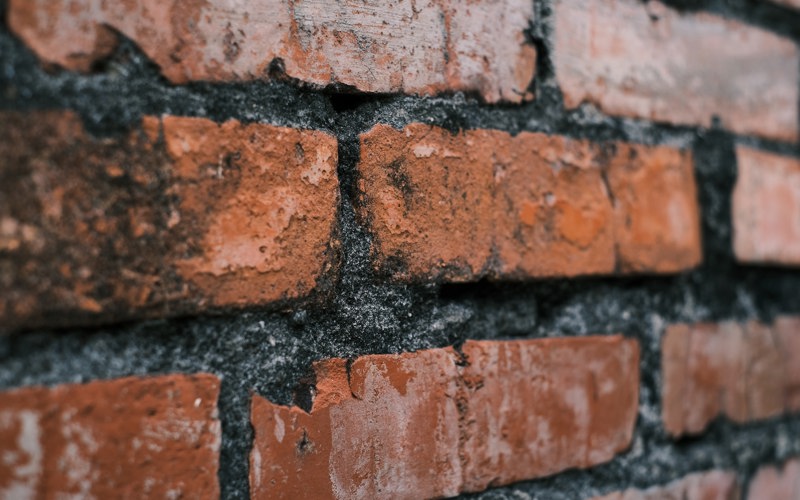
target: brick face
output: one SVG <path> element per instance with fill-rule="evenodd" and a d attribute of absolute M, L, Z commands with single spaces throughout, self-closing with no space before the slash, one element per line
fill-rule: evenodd
<path fill-rule="evenodd" d="M 513 137 L 502 131 L 474 130 L 453 134 L 442 129 L 414 123 L 401 131 L 380 124 L 361 137 L 361 158 L 359 165 L 362 215 L 374 233 L 373 254 L 376 267 L 388 270 L 400 279 L 414 281 L 433 279 L 464 281 L 481 277 L 516 278 L 610 274 L 617 272 L 666 273 L 691 268 L 701 260 L 697 196 L 690 153 L 673 149 L 622 143 L 593 144 L 587 141 L 525 132 Z"/>
<path fill-rule="evenodd" d="M 734 250 L 738 259 L 747 262 L 794 265 L 800 265 L 800 199 L 800 160 L 764 152 L 739 145 L 736 149 L 738 169 L 738 178 L 733 194 L 732 213 L 734 233 Z"/>
<path fill-rule="evenodd" d="M 732 472 L 722 471 L 711 471 L 692 474 L 663 486 L 652 487 L 644 490 L 632 489 L 616 492 L 600 497 L 596 497 L 592 500 L 716 500 L 739 500 L 740 496 L 736 477 Z M 776 499 L 789 497 L 771 497 Z"/>
<path fill-rule="evenodd" d="M 292 498 L 301 495 L 343 498 L 429 498 L 485 489 L 490 486 L 549 475 L 568 468 L 583 468 L 607 461 L 629 445 L 638 409 L 638 344 L 618 336 L 498 342 L 469 340 L 462 348 L 463 359 L 454 349 L 436 349 L 396 355 L 363 356 L 349 363 L 341 358 L 315 363 L 316 391 L 311 411 L 276 405 L 254 395 L 251 416 L 256 438 L 251 456 L 251 492 L 254 498 Z"/>
<path fill-rule="evenodd" d="M 112 29 L 134 40 L 174 84 L 197 80 L 224 81 L 245 81 L 271 78 L 277 70 L 292 78 L 316 85 L 342 84 L 369 92 L 402 92 L 428 94 L 460 90 L 480 93 L 487 101 L 519 101 L 529 97 L 527 87 L 533 77 L 536 61 L 535 49 L 527 43 L 524 33 L 533 19 L 533 2 L 526 0 L 495 1 L 477 0 L 466 4 L 444 0 L 382 0 L 368 4 L 351 1 L 331 3 L 260 0 L 247 2 L 246 15 L 242 15 L 227 1 L 182 2 L 177 0 L 138 0 L 126 2 L 107 2 L 99 0 L 10 0 L 8 18 L 11 29 L 44 60 L 74 70 L 88 70 L 92 63 L 112 52 L 117 41 Z"/>
<path fill-rule="evenodd" d="M 145 117 L 140 128 L 121 138 L 99 139 L 86 134 L 76 116 L 65 112 L 5 113 L 0 131 L 0 183 L 9 195 L 0 199 L 0 283 L 7 292 L 0 299 L 0 318 L 6 327 L 54 324 L 202 311 L 210 308 L 259 304 L 306 295 L 329 267 L 338 198 L 336 140 L 324 133 L 229 121 L 220 125 L 201 118 Z"/>
<path fill-rule="evenodd" d="M 218 378 L 202 374 L 193 376 L 173 375 L 150 378 L 129 378 L 50 388 L 36 387 L 0 393 L 0 475 L 0 498 L 219 498 L 217 473 L 221 426 L 217 418 Z"/>
<path fill-rule="evenodd" d="M 771 500 L 786 499 L 788 500 L 800 498 L 800 459 L 795 458 L 787 461 L 780 469 L 774 466 L 766 466 L 759 469 L 751 481 L 749 486 L 747 500 Z"/>
<path fill-rule="evenodd" d="M 800 53 L 793 42 L 757 28 L 706 13 L 679 13 L 656 1 L 620 0 L 605 2 L 586 0 L 557 0 L 555 6 L 556 17 L 554 59 L 556 76 L 563 92 L 566 106 L 572 108 L 588 101 L 609 114 L 688 125 L 710 126 L 714 116 L 719 116 L 724 127 L 737 133 L 795 142 L 798 136 L 798 76 L 800 72 Z"/>
<path fill-rule="evenodd" d="M 715 324 L 675 325 L 667 328 L 662 345 L 662 362 L 663 380 L 662 409 L 665 428 L 673 435 L 700 433 L 713 419 L 724 415 L 736 422 L 745 422 L 773 417 L 788 411 L 798 411 L 796 366 L 800 363 L 800 345 L 795 339 L 800 331 L 800 324 L 796 318 L 779 318 L 772 327 L 754 322 L 740 324 L 729 322 Z"/>

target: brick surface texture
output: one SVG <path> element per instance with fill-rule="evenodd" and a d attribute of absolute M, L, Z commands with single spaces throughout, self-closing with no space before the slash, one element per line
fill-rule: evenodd
<path fill-rule="evenodd" d="M 217 473 L 221 432 L 217 414 L 219 380 L 212 375 L 200 374 L 191 376 L 173 375 L 150 378 L 128 378 L 51 388 L 35 387 L 0 393 L 0 499 L 48 498 L 219 498 Z"/>
<path fill-rule="evenodd" d="M 731 322 L 671 326 L 666 331 L 662 346 L 662 360 L 663 380 L 662 408 L 664 424 L 669 433 L 676 435 L 700 433 L 713 419 L 723 415 L 738 423 L 763 419 L 800 410 L 800 317 L 780 317 L 770 326 L 753 321 L 743 324 Z"/>
<path fill-rule="evenodd" d="M 740 500 L 739 489 L 735 474 L 731 472 L 714 470 L 714 471 L 692 474 L 663 486 L 658 486 L 642 490 L 633 488 L 594 498 L 593 500 Z M 790 499 L 790 497 L 771 497 L 776 500 L 780 498 Z"/>
<path fill-rule="evenodd" d="M 299 408 L 276 405 L 256 395 L 253 399 L 251 416 L 256 438 L 251 456 L 251 491 L 254 498 L 296 498 L 303 495 L 318 498 L 425 498 L 454 495 L 464 491 L 480 491 L 490 486 L 550 475 L 568 468 L 583 468 L 609 460 L 630 445 L 638 404 L 639 358 L 637 342 L 616 336 L 520 341 L 468 341 L 459 353 L 450 348 L 395 355 L 363 356 L 349 363 L 343 359 L 329 359 L 314 364 L 316 382 L 315 399 L 309 414 Z"/>
<path fill-rule="evenodd" d="M 110 54 L 116 46 L 115 30 L 134 40 L 174 84 L 195 80 L 216 81 L 245 81 L 284 76 L 320 86 L 339 84 L 370 92 L 402 92 L 428 94 L 460 90 L 479 93 L 488 101 L 520 101 L 528 97 L 527 88 L 533 77 L 536 63 L 535 49 L 527 43 L 524 32 L 533 20 L 533 2 L 526 0 L 454 2 L 447 0 L 381 0 L 369 3 L 351 1 L 331 3 L 284 0 L 258 0 L 247 2 L 247 15 L 243 15 L 244 5 L 224 0 L 185 2 L 178 0 L 140 0 L 129 2 L 109 2 L 98 0 L 9 0 L 9 25 L 44 61 L 77 70 L 88 70 L 94 62 Z"/>
<path fill-rule="evenodd" d="M 575 0 L 555 0 L 555 45 L 553 53 L 556 74 L 567 107 L 574 108 L 587 101 L 610 114 L 678 124 L 710 126 L 714 116 L 719 117 L 723 126 L 737 133 L 790 141 L 798 139 L 798 96 L 800 68 L 800 53 L 792 41 L 752 26 L 706 13 L 679 13 L 656 1 L 621 0 L 609 1 Z"/>
<path fill-rule="evenodd" d="M 475 130 L 454 134 L 440 128 L 414 123 L 401 131 L 381 124 L 361 136 L 360 180 L 362 215 L 374 234 L 373 251 L 375 265 L 406 281 L 436 280 L 465 281 L 481 277 L 520 278 L 626 273 L 669 273 L 691 268 L 701 260 L 698 206 L 691 154 L 667 147 L 654 147 L 616 142 L 599 144 L 557 136 L 523 132 L 515 137 L 501 131 Z"/>
<path fill-rule="evenodd" d="M 740 146 L 736 148 L 738 176 L 733 195 L 733 205 L 734 249 L 738 259 L 747 262 L 800 266 L 800 160 Z"/>
<path fill-rule="evenodd" d="M 328 134 L 232 121 L 219 124 L 200 118 L 148 117 L 126 137 L 99 140 L 87 134 L 76 116 L 65 112 L 4 113 L 0 130 L 1 184 L 7 196 L 0 197 L 0 285 L 5 291 L 0 298 L 0 322 L 7 326 L 100 319 L 199 311 L 210 308 L 259 304 L 307 295 L 333 263 L 331 250 L 338 199 L 336 140 Z"/>
<path fill-rule="evenodd" d="M 782 467 L 768 466 L 762 467 L 753 477 L 749 486 L 747 500 L 779 500 L 781 499 L 792 500 L 800 498 L 800 459 L 795 458 L 786 462 Z"/>

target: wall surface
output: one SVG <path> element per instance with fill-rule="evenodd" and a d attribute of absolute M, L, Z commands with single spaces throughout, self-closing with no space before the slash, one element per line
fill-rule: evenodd
<path fill-rule="evenodd" d="M 371 10 L 353 2 L 227 2 L 116 2 L 0 0 L 0 389 L 0 479 L 0 497 L 24 499 L 61 491 L 84 496 L 268 498 L 278 496 L 548 498 L 798 498 L 800 479 L 800 222 L 800 11 L 797 2 L 731 1 L 542 0 L 470 3 L 381 1 Z"/>

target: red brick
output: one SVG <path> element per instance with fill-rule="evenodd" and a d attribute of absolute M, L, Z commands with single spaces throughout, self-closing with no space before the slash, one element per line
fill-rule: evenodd
<path fill-rule="evenodd" d="M 0 498 L 219 498 L 217 471 L 221 435 L 217 412 L 219 380 L 211 375 L 199 374 L 194 376 L 173 375 L 150 378 L 128 378 L 49 388 L 40 387 L 26 388 L 0 394 L 0 453 L 4 457 L 0 464 Z"/>
<path fill-rule="evenodd" d="M 662 412 L 665 427 L 672 435 L 698 434 L 713 420 L 722 415 L 740 423 L 768 418 L 796 409 L 792 403 L 796 397 L 796 382 L 793 378 L 794 366 L 800 363 L 800 350 L 782 339 L 781 328 L 785 330 L 790 323 L 786 318 L 779 321 L 774 328 L 754 322 L 741 325 L 731 322 L 716 324 L 674 325 L 667 328 L 662 345 L 662 371 L 663 375 Z"/>
<path fill-rule="evenodd" d="M 496 130 L 472 130 L 453 134 L 442 129 L 414 123 L 399 131 L 381 124 L 361 136 L 361 158 L 359 164 L 362 216 L 374 233 L 373 252 L 375 268 L 387 270 L 403 281 L 424 281 L 434 279 L 465 281 L 487 276 L 497 278 L 522 278 L 634 272 L 669 273 L 693 267 L 702 259 L 697 198 L 690 153 L 673 149 L 622 143 L 594 144 L 588 141 L 524 132 L 514 137 Z"/>
<path fill-rule="evenodd" d="M 687 125 L 711 126 L 713 116 L 719 117 L 723 126 L 736 133 L 789 141 L 798 139 L 798 75 L 800 71 L 800 53 L 792 41 L 752 26 L 706 13 L 679 13 L 656 1 L 618 0 L 611 2 L 596 2 L 589 0 L 557 0 L 555 6 L 555 37 L 554 58 L 555 72 L 568 109 L 589 102 L 609 114 Z"/>
<path fill-rule="evenodd" d="M 736 150 L 738 167 L 738 177 L 733 194 L 732 211 L 735 254 L 739 260 L 747 262 L 791 265 L 800 266 L 800 160 L 738 146 Z"/>
<path fill-rule="evenodd" d="M 568 468 L 585 468 L 609 460 L 629 445 L 638 409 L 639 356 L 637 342 L 617 336 L 499 342 L 470 340 L 463 347 L 463 358 L 450 348 L 391 355 L 364 356 L 350 363 L 339 358 L 315 363 L 316 384 L 315 397 L 310 414 L 298 408 L 277 405 L 257 396 L 253 397 L 251 418 L 256 437 L 251 455 L 251 493 L 254 498 L 295 498 L 303 495 L 318 498 L 428 498 L 481 490 L 494 485 L 553 474 Z"/>
<path fill-rule="evenodd" d="M 0 321 L 7 327 L 55 324 L 194 312 L 217 308 L 261 304 L 308 295 L 331 264 L 338 195 L 336 140 L 325 133 L 230 121 L 219 124 L 200 118 L 146 117 L 141 128 L 123 137 L 100 139 L 86 134 L 76 116 L 63 112 L 6 113 L 1 118 L 5 126 L 0 128 L 0 182 L 8 196 L 0 197 L 0 285 L 8 292 L 0 296 Z"/>
<path fill-rule="evenodd" d="M 597 497 L 593 500 L 723 500 L 736 500 L 740 498 L 736 477 L 732 472 L 714 470 L 714 471 L 691 474 L 663 486 L 652 487 L 644 490 L 632 489 L 616 492 L 601 497 Z"/>
<path fill-rule="evenodd" d="M 273 78 L 276 71 L 316 86 L 342 84 L 368 92 L 401 92 L 425 94 L 460 90 L 479 93 L 488 101 L 519 101 L 531 97 L 526 91 L 535 71 L 536 53 L 523 34 L 533 20 L 533 3 L 527 0 L 494 1 L 474 0 L 466 4 L 444 0 L 383 0 L 366 4 L 359 2 L 330 3 L 259 0 L 233 4 L 226 0 L 191 2 L 148 0 L 109 2 L 98 0 L 9 0 L 8 25 L 42 60 L 75 70 L 88 71 L 93 63 L 112 53 L 116 44 L 115 30 L 134 40 L 174 84 L 197 80 L 216 81 L 246 81 Z"/>
<path fill-rule="evenodd" d="M 800 360 L 800 325 L 800 317 L 790 317 L 784 316 L 776 318 L 774 326 L 776 341 L 778 344 L 778 349 L 782 357 L 782 363 L 784 367 L 784 371 L 786 390 L 786 397 L 785 402 L 787 410 L 796 412 L 800 411 Z"/>
<path fill-rule="evenodd" d="M 800 498 L 800 460 L 793 459 L 788 461 L 779 469 L 773 466 L 765 466 L 760 469 L 753 478 L 749 486 L 748 493 L 748 500 L 779 500 L 784 499 L 788 500 Z"/>

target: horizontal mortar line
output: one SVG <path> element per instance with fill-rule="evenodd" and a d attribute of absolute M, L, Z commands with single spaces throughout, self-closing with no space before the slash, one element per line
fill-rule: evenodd
<path fill-rule="evenodd" d="M 569 125 L 570 130 L 549 130 L 545 127 L 498 127 L 485 118 L 466 120 L 466 126 L 458 128 L 459 131 L 486 130 L 505 132 L 517 137 L 520 133 L 540 133 L 550 136 L 558 136 L 600 143 L 620 141 L 653 146 L 665 145 L 685 149 L 692 149 L 691 143 L 684 146 L 674 146 L 675 139 L 688 134 L 697 136 L 711 132 L 724 134 L 733 139 L 735 143 L 749 146 L 790 157 L 800 158 L 800 143 L 783 142 L 749 135 L 738 134 L 726 129 L 672 124 L 610 115 L 601 115 L 612 123 L 604 123 L 581 125 L 558 123 L 578 114 L 578 109 L 563 112 L 554 119 L 552 115 L 529 114 L 520 117 L 527 120 L 541 118 L 553 123 L 545 124 L 559 126 Z M 343 132 L 340 127 L 331 128 L 323 125 L 298 125 L 292 122 L 293 118 L 259 120 L 243 114 L 234 113 L 222 118 L 200 114 L 176 113 L 163 112 L 148 110 L 143 112 L 142 116 L 171 116 L 203 118 L 219 124 L 232 119 L 245 124 L 256 123 L 303 130 L 324 132 L 334 136 L 341 142 L 353 141 L 358 142 L 358 135 L 367 132 L 377 125 L 388 125 L 399 130 L 408 125 L 418 123 L 445 128 L 448 117 L 441 118 L 432 116 L 436 111 L 451 109 L 450 101 L 431 103 L 429 98 L 414 96 L 396 96 L 401 99 L 427 101 L 428 113 L 393 123 L 377 118 L 365 122 L 353 132 Z M 18 112 L 35 111 L 73 111 L 83 118 L 88 111 L 62 102 L 54 101 L 53 106 L 34 103 L 20 105 L 13 102 L 0 100 L 0 111 Z M 626 121 L 648 129 L 645 135 L 661 136 L 661 140 L 633 140 L 621 129 Z M 536 103 L 525 103 L 518 109 L 510 110 L 498 107 L 492 111 L 500 121 L 504 118 L 514 117 L 527 106 L 532 106 Z M 392 103 L 383 103 L 369 114 L 379 116 L 383 111 L 394 109 Z M 353 118 L 353 115 L 330 114 L 331 120 Z M 139 122 L 126 123 L 126 130 L 136 129 Z M 103 137 L 122 136 L 126 131 L 120 130 Z M 597 134 L 608 134 L 608 138 L 594 139 Z M 93 93 L 83 94 L 91 98 Z M 404 102 L 406 108 L 411 105 Z M 215 96 L 208 96 L 209 101 Z"/>

